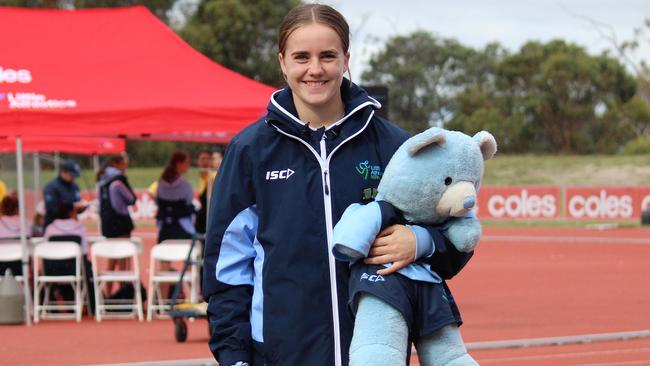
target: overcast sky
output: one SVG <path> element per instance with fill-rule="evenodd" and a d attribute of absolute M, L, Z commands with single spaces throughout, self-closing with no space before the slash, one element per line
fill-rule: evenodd
<path fill-rule="evenodd" d="M 593 54 L 597 54 L 606 48 L 611 48 L 609 43 L 585 17 L 609 26 L 619 40 L 632 38 L 634 29 L 642 26 L 645 18 L 650 18 L 650 0 L 496 0 L 490 1 L 476 0 L 332 0 L 318 2 L 334 6 L 344 15 L 350 24 L 352 35 L 352 57 L 351 66 L 353 74 L 358 79 L 370 55 L 380 47 L 382 42 L 372 41 L 375 37 L 382 41 L 396 34 L 408 34 L 419 29 L 427 30 L 439 36 L 455 38 L 463 44 L 477 48 L 481 47 L 492 41 L 497 41 L 510 50 L 515 51 L 528 40 L 548 41 L 554 38 L 560 38 L 580 44 Z M 646 40 L 646 45 L 638 55 L 650 63 L 650 40 Z M 611 34 L 607 27 L 601 27 L 601 31 Z M 646 39 L 650 38 L 650 32 L 646 32 Z"/>

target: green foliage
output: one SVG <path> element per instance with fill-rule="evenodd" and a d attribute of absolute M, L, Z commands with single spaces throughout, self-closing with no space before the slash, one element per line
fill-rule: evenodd
<path fill-rule="evenodd" d="M 498 65 L 494 74 L 495 78 L 494 89 L 479 92 L 468 90 L 457 96 L 458 110 L 447 127 L 472 133 L 482 128 L 494 131 L 502 151 L 519 152 L 578 153 L 615 152 L 620 145 L 630 138 L 630 133 L 621 122 L 620 108 L 635 94 L 635 81 L 618 61 L 605 55 L 597 56 L 588 55 L 582 47 L 559 40 L 547 43 L 527 42 L 518 53 L 506 56 Z M 597 136 L 607 136 L 607 139 L 593 139 Z"/>
<path fill-rule="evenodd" d="M 121 7 L 139 5 L 147 7 L 152 13 L 165 22 L 168 21 L 167 13 L 170 8 L 174 4 L 174 0 L 0 0 L 0 6 L 10 6 L 34 8 L 65 8 L 82 9 L 80 8 Z"/>
<path fill-rule="evenodd" d="M 383 50 L 373 56 L 369 62 L 370 69 L 363 73 L 362 78 L 365 84 L 385 85 L 389 88 L 390 118 L 404 128 L 415 133 L 427 128 L 432 125 L 444 123 L 454 112 L 456 107 L 453 97 L 460 91 L 473 87 L 480 90 L 492 80 L 492 71 L 497 60 L 503 52 L 497 44 L 489 45 L 484 51 L 479 52 L 464 46 L 452 39 L 437 38 L 425 31 L 418 31 L 406 36 L 396 36 L 388 40 Z"/>
<path fill-rule="evenodd" d="M 224 66 L 241 74 L 270 85 L 279 86 L 284 84 L 277 60 L 277 28 L 288 11 L 300 3 L 298 0 L 284 0 L 280 1 L 262 0 L 203 0 L 199 5 L 197 11 L 179 32 L 182 38 L 200 52 Z"/>
<path fill-rule="evenodd" d="M 189 154 L 193 163 L 200 151 L 205 150 L 211 151 L 217 149 L 223 151 L 223 147 L 216 144 L 212 144 L 185 142 L 155 141 L 127 141 L 127 151 L 129 158 L 129 162 L 131 166 L 148 167 L 163 167 L 167 162 L 171 155 L 176 151 L 184 151 Z"/>
<path fill-rule="evenodd" d="M 633 155 L 650 154 L 650 138 L 646 137 L 638 137 L 633 140 L 627 143 L 623 148 L 623 154 L 629 155 Z"/>
<path fill-rule="evenodd" d="M 639 95 L 637 95 L 622 106 L 622 113 L 624 120 L 637 137 L 650 137 L 650 102 L 645 100 Z"/>

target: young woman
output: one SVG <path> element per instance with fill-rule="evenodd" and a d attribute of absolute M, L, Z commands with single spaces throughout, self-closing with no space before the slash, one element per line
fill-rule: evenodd
<path fill-rule="evenodd" d="M 134 225 L 127 207 L 134 205 L 136 201 L 136 196 L 131 187 L 125 175 L 128 163 L 126 157 L 122 155 L 111 155 L 104 165 L 97 173 L 97 178 L 99 190 L 99 211 L 101 226 L 101 234 L 107 238 L 130 238 Z M 120 269 L 125 270 L 129 265 L 129 259 L 112 259 L 108 261 L 108 269 L 113 270 Z M 106 288 L 107 296 L 110 296 L 112 289 L 112 283 L 107 283 Z"/>
<path fill-rule="evenodd" d="M 136 197 L 125 175 L 127 165 L 127 161 L 125 157 L 121 155 L 111 155 L 104 166 L 97 174 L 97 178 L 99 189 L 99 194 L 101 226 L 102 235 L 108 238 L 129 238 L 134 227 L 133 222 L 128 211 L 128 207 L 135 204 Z"/>
<path fill-rule="evenodd" d="M 168 239 L 190 239 L 195 232 L 193 220 L 195 209 L 192 203 L 194 195 L 191 185 L 183 176 L 189 169 L 190 163 L 190 159 L 188 154 L 184 152 L 174 152 L 170 158 L 158 182 L 156 194 L 156 200 L 158 207 L 158 211 L 156 216 L 159 231 L 158 234 L 158 242 Z"/>
<path fill-rule="evenodd" d="M 19 202 L 16 194 L 12 193 L 4 196 L 0 202 L 0 245 L 3 245 L 3 241 L 17 243 L 20 239 L 20 229 Z M 6 269 L 11 269 L 13 276 L 22 275 L 22 265 L 20 260 L 15 261 L 5 262 L 0 262 L 0 276 L 4 276 Z"/>
<path fill-rule="evenodd" d="M 18 199 L 16 194 L 10 194 L 4 196 L 0 201 L 0 239 L 20 239 L 20 228 L 19 205 Z"/>
<path fill-rule="evenodd" d="M 373 197 L 383 170 L 396 149 L 409 135 L 374 113 L 381 105 L 363 90 L 344 78 L 349 62 L 349 28 L 342 15 L 328 5 L 300 5 L 288 13 L 278 29 L 279 62 L 288 86 L 272 95 L 266 116 L 237 135 L 228 146 L 215 186 L 211 202 L 206 241 L 203 295 L 209 301 L 208 314 L 213 331 L 209 346 L 220 365 L 347 365 L 353 322 L 347 307 L 349 264 L 335 261 L 331 253 L 332 228 L 348 205 L 355 202 L 369 202 Z M 442 263 L 433 266 L 444 278 L 455 274 L 469 258 L 449 251 L 441 235 L 433 230 L 394 225 L 381 232 L 366 262 L 372 264 L 394 263 L 378 271 L 387 276 L 421 257 Z M 368 167 L 370 174 L 359 174 L 358 166 Z"/>

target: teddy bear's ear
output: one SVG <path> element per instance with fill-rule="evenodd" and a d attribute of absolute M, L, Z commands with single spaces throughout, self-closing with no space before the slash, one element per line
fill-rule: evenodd
<path fill-rule="evenodd" d="M 406 146 L 409 156 L 413 156 L 418 153 L 422 149 L 433 144 L 441 145 L 445 143 L 445 137 L 444 130 L 440 128 L 436 127 L 432 127 L 416 135 L 409 139 L 405 142 Z"/>
<path fill-rule="evenodd" d="M 488 160 L 493 157 L 497 150 L 497 144 L 495 139 L 492 134 L 486 131 L 480 131 L 473 136 L 473 138 L 478 144 L 480 148 L 481 152 L 483 156 L 483 160 Z"/>

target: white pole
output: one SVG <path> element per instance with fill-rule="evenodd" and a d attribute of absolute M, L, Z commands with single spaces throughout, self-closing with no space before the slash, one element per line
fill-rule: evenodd
<path fill-rule="evenodd" d="M 40 157 L 38 153 L 33 153 L 34 165 L 34 176 L 34 191 L 33 195 L 34 199 L 34 212 L 37 212 L 38 208 L 39 199 L 41 194 L 40 187 Z"/>
<path fill-rule="evenodd" d="M 57 175 L 59 170 L 60 160 L 60 153 L 57 151 L 55 151 L 53 155 L 54 162 L 54 166 L 55 178 Z"/>
<path fill-rule="evenodd" d="M 97 214 L 98 220 L 97 218 L 98 235 L 102 235 L 101 224 L 101 215 L 100 217 L 101 209 L 99 203 L 100 198 L 99 193 L 99 182 L 97 179 L 95 186 L 95 195 L 97 202 Z M 92 158 L 93 162 L 93 166 L 95 174 L 99 173 L 100 168 L 99 155 L 97 154 L 93 154 Z"/>
<path fill-rule="evenodd" d="M 20 239 L 22 246 L 22 269 L 24 281 L 23 283 L 23 287 L 25 299 L 25 321 L 28 326 L 31 326 L 31 298 L 29 288 L 29 268 L 28 264 L 29 260 L 28 247 L 26 231 L 27 224 L 26 217 L 24 182 L 23 172 L 22 137 L 18 136 L 16 139 L 16 158 L 17 180 L 19 200 L 20 232 Z"/>

